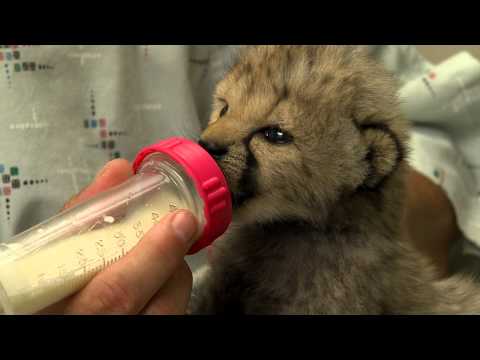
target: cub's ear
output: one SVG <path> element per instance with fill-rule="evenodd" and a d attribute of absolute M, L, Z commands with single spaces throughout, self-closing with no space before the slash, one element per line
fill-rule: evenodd
<path fill-rule="evenodd" d="M 368 150 L 365 158 L 368 168 L 367 175 L 362 187 L 369 190 L 373 190 L 380 186 L 395 170 L 403 159 L 405 155 L 403 146 L 398 137 L 386 124 L 380 123 L 369 123 L 356 126 L 362 134 Z"/>

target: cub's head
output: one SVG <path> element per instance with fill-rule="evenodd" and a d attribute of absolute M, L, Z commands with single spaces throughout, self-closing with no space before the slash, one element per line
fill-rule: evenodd
<path fill-rule="evenodd" d="M 406 127 L 399 114 L 394 82 L 382 67 L 369 58 L 364 49 L 350 46 L 257 46 L 245 48 L 240 54 L 238 61 L 218 84 L 214 96 L 214 108 L 209 126 L 202 135 L 200 144 L 213 155 L 224 172 L 233 195 L 237 219 L 246 223 L 285 220 L 296 220 L 322 223 L 334 209 L 365 193 L 385 191 L 386 183 L 399 172 L 405 155 Z"/>

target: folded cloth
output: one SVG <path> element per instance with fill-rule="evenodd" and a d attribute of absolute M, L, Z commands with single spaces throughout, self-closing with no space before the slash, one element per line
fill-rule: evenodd
<path fill-rule="evenodd" d="M 462 52 L 437 65 L 428 62 L 417 50 L 414 46 L 370 46 L 371 54 L 385 64 L 386 68 L 394 74 L 400 85 L 401 108 L 405 116 L 412 122 L 413 128 L 411 142 L 410 164 L 414 168 L 442 187 L 453 204 L 459 223 L 460 228 L 467 241 L 462 242 L 463 252 L 476 257 L 480 256 L 480 165 L 480 102 L 480 62 L 467 52 Z"/>

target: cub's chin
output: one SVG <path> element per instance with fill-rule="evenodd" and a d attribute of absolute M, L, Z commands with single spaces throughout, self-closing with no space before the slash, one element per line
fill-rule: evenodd
<path fill-rule="evenodd" d="M 224 173 L 225 177 L 231 193 L 232 206 L 234 211 L 241 209 L 253 202 L 259 196 L 251 184 L 247 185 L 241 178 L 233 180 L 226 171 L 222 168 L 221 164 L 218 164 Z"/>
<path fill-rule="evenodd" d="M 245 192 L 232 192 L 232 201 L 234 220 L 238 223 L 246 224 L 255 222 L 254 219 L 258 217 L 259 207 L 255 206 L 256 200 L 253 194 Z"/>
<path fill-rule="evenodd" d="M 232 198 L 233 214 L 235 222 L 244 225 L 252 224 L 262 222 L 264 221 L 265 210 L 262 205 L 263 202 L 258 197 L 251 193 L 243 192 L 232 192 Z"/>
<path fill-rule="evenodd" d="M 267 194 L 258 194 L 254 195 L 234 193 L 232 196 L 234 200 L 233 205 L 233 213 L 235 222 L 240 225 L 267 225 L 297 218 L 298 214 L 302 212 L 297 211 L 293 214 L 287 210 L 294 208 L 290 206 L 282 206 L 277 199 L 275 199 Z"/>

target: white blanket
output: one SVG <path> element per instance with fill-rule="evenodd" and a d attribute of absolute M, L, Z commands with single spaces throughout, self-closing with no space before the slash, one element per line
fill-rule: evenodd
<path fill-rule="evenodd" d="M 467 52 L 462 52 L 438 65 L 431 64 L 419 54 L 414 46 L 371 46 L 372 54 L 385 63 L 386 67 L 396 75 L 401 85 L 400 94 L 404 113 L 413 123 L 411 165 L 445 189 L 456 211 L 460 227 L 464 235 L 476 245 L 480 247 L 480 62 Z"/>

